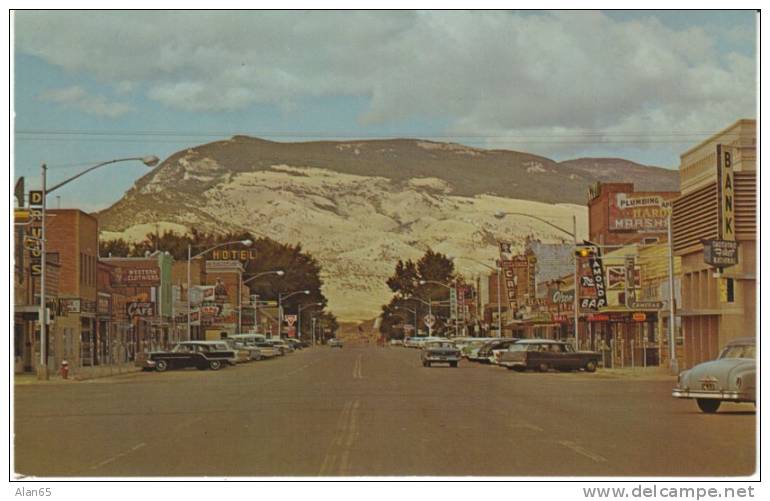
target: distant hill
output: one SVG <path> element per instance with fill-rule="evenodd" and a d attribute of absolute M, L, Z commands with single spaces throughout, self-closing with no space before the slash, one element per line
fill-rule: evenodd
<path fill-rule="evenodd" d="M 139 181 L 116 204 L 97 214 L 105 237 L 121 236 L 133 241 L 158 228 L 183 232 L 193 227 L 213 231 L 244 229 L 285 242 L 298 243 L 318 257 L 324 268 L 325 290 L 332 310 L 343 320 L 371 319 L 390 295 L 384 282 L 399 258 L 418 258 L 428 246 L 456 257 L 456 264 L 464 274 L 486 273 L 486 269 L 471 259 L 490 261 L 496 253 L 496 240 L 508 240 L 520 247 L 528 236 L 546 241 L 568 240 L 567 236 L 531 218 L 510 216 L 501 220 L 493 216 L 498 210 L 533 214 L 571 229 L 572 215 L 577 215 L 579 236 L 587 236 L 586 189 L 593 181 L 635 182 L 638 189 L 677 190 L 679 173 L 619 159 L 579 159 L 558 163 L 540 156 L 520 152 L 472 148 L 456 144 L 407 139 L 331 142 L 279 143 L 243 136 L 177 151 Z"/>

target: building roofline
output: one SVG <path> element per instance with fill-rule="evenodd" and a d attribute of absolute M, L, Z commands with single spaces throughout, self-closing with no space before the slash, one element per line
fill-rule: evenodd
<path fill-rule="evenodd" d="M 752 125 L 756 126 L 756 119 L 752 119 L 744 118 L 745 119 L 740 119 L 730 125 L 707 138 L 684 152 L 680 154 L 680 170 L 681 168 L 681 161 L 683 157 L 691 153 L 707 144 L 712 141 L 717 137 L 724 134 L 730 130 L 736 128 L 741 125 Z"/>

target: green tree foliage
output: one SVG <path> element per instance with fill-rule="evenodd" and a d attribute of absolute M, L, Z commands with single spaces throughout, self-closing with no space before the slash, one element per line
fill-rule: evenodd
<path fill-rule="evenodd" d="M 187 261 L 188 245 L 192 245 L 193 256 L 208 248 L 221 243 L 251 240 L 253 245 L 249 249 L 256 253 L 257 259 L 251 259 L 246 262 L 244 279 L 252 294 L 258 295 L 260 300 L 278 301 L 279 292 L 284 296 L 296 291 L 309 290 L 310 294 L 295 294 L 282 302 L 285 314 L 296 314 L 300 304 L 305 305 L 321 302 L 321 306 L 303 306 L 302 315 L 303 325 L 310 325 L 310 318 L 326 308 L 328 301 L 321 291 L 323 284 L 320 264 L 311 254 L 304 252 L 300 244 L 293 245 L 281 243 L 265 237 L 257 237 L 246 231 L 217 234 L 203 232 L 194 229 L 188 234 L 181 234 L 171 231 L 148 234 L 142 241 L 132 245 L 121 239 L 100 241 L 100 255 L 107 256 L 111 251 L 112 257 L 140 257 L 158 250 L 169 252 L 177 261 Z M 335 316 L 329 312 L 324 312 L 327 323 L 336 332 L 338 326 Z M 221 246 L 223 250 L 240 251 L 246 249 L 241 243 Z M 252 280 L 247 281 L 259 273 L 283 270 L 284 276 L 267 273 Z"/>
<path fill-rule="evenodd" d="M 131 255 L 131 244 L 121 238 L 107 241 L 99 241 L 99 255 L 103 257 L 126 257 Z"/>
<path fill-rule="evenodd" d="M 433 300 L 432 313 L 438 317 L 448 317 L 449 307 L 440 305 L 436 302 L 448 300 L 449 296 L 449 291 L 446 287 L 433 283 L 420 284 L 420 281 L 435 282 L 442 284 L 448 284 L 455 279 L 454 263 L 445 255 L 428 249 L 424 255 L 415 263 L 410 260 L 404 262 L 400 259 L 395 266 L 394 274 L 386 282 L 394 293 L 389 303 L 382 306 L 380 332 L 390 337 L 400 337 L 404 335 L 403 324 L 414 324 L 414 314 L 411 310 L 416 310 L 419 324 L 428 312 L 428 306 L 422 302 L 412 298 L 416 296 L 426 302 Z M 435 326 L 436 331 L 443 328 L 443 322 L 439 320 Z M 418 328 L 425 328 L 422 323 Z"/>

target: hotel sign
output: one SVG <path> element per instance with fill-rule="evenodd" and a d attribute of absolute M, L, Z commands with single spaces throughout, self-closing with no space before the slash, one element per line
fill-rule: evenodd
<path fill-rule="evenodd" d="M 211 256 L 212 260 L 221 261 L 240 261 L 238 262 L 253 260 L 257 259 L 257 252 L 253 249 L 238 250 L 224 249 L 218 249 L 211 252 Z"/>

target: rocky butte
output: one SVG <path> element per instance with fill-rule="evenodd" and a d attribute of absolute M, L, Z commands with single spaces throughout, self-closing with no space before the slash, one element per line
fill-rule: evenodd
<path fill-rule="evenodd" d="M 568 241 L 572 238 L 534 219 L 514 216 L 498 219 L 493 216 L 498 211 L 530 213 L 571 230 L 572 214 L 577 215 L 578 237 L 587 236 L 586 191 L 593 181 L 634 182 L 637 190 L 662 191 L 678 189 L 678 172 L 617 159 L 580 159 L 557 162 L 544 157 L 515 151 L 478 149 L 457 144 L 405 139 L 333 142 L 278 143 L 242 135 L 176 152 L 153 171 L 140 179 L 118 202 L 97 214 L 105 238 L 121 237 L 134 241 L 159 228 L 185 232 L 194 227 L 208 231 L 246 230 L 286 243 L 299 243 L 323 264 L 324 294 L 329 298 L 331 310 L 342 320 L 363 320 L 377 315 L 391 293 L 385 283 L 398 259 L 419 258 L 428 247 L 456 258 L 457 268 L 468 277 L 489 271 L 467 257 L 491 263 L 497 252 L 496 240 L 511 241 L 519 247 L 527 236 L 549 242 Z"/>

